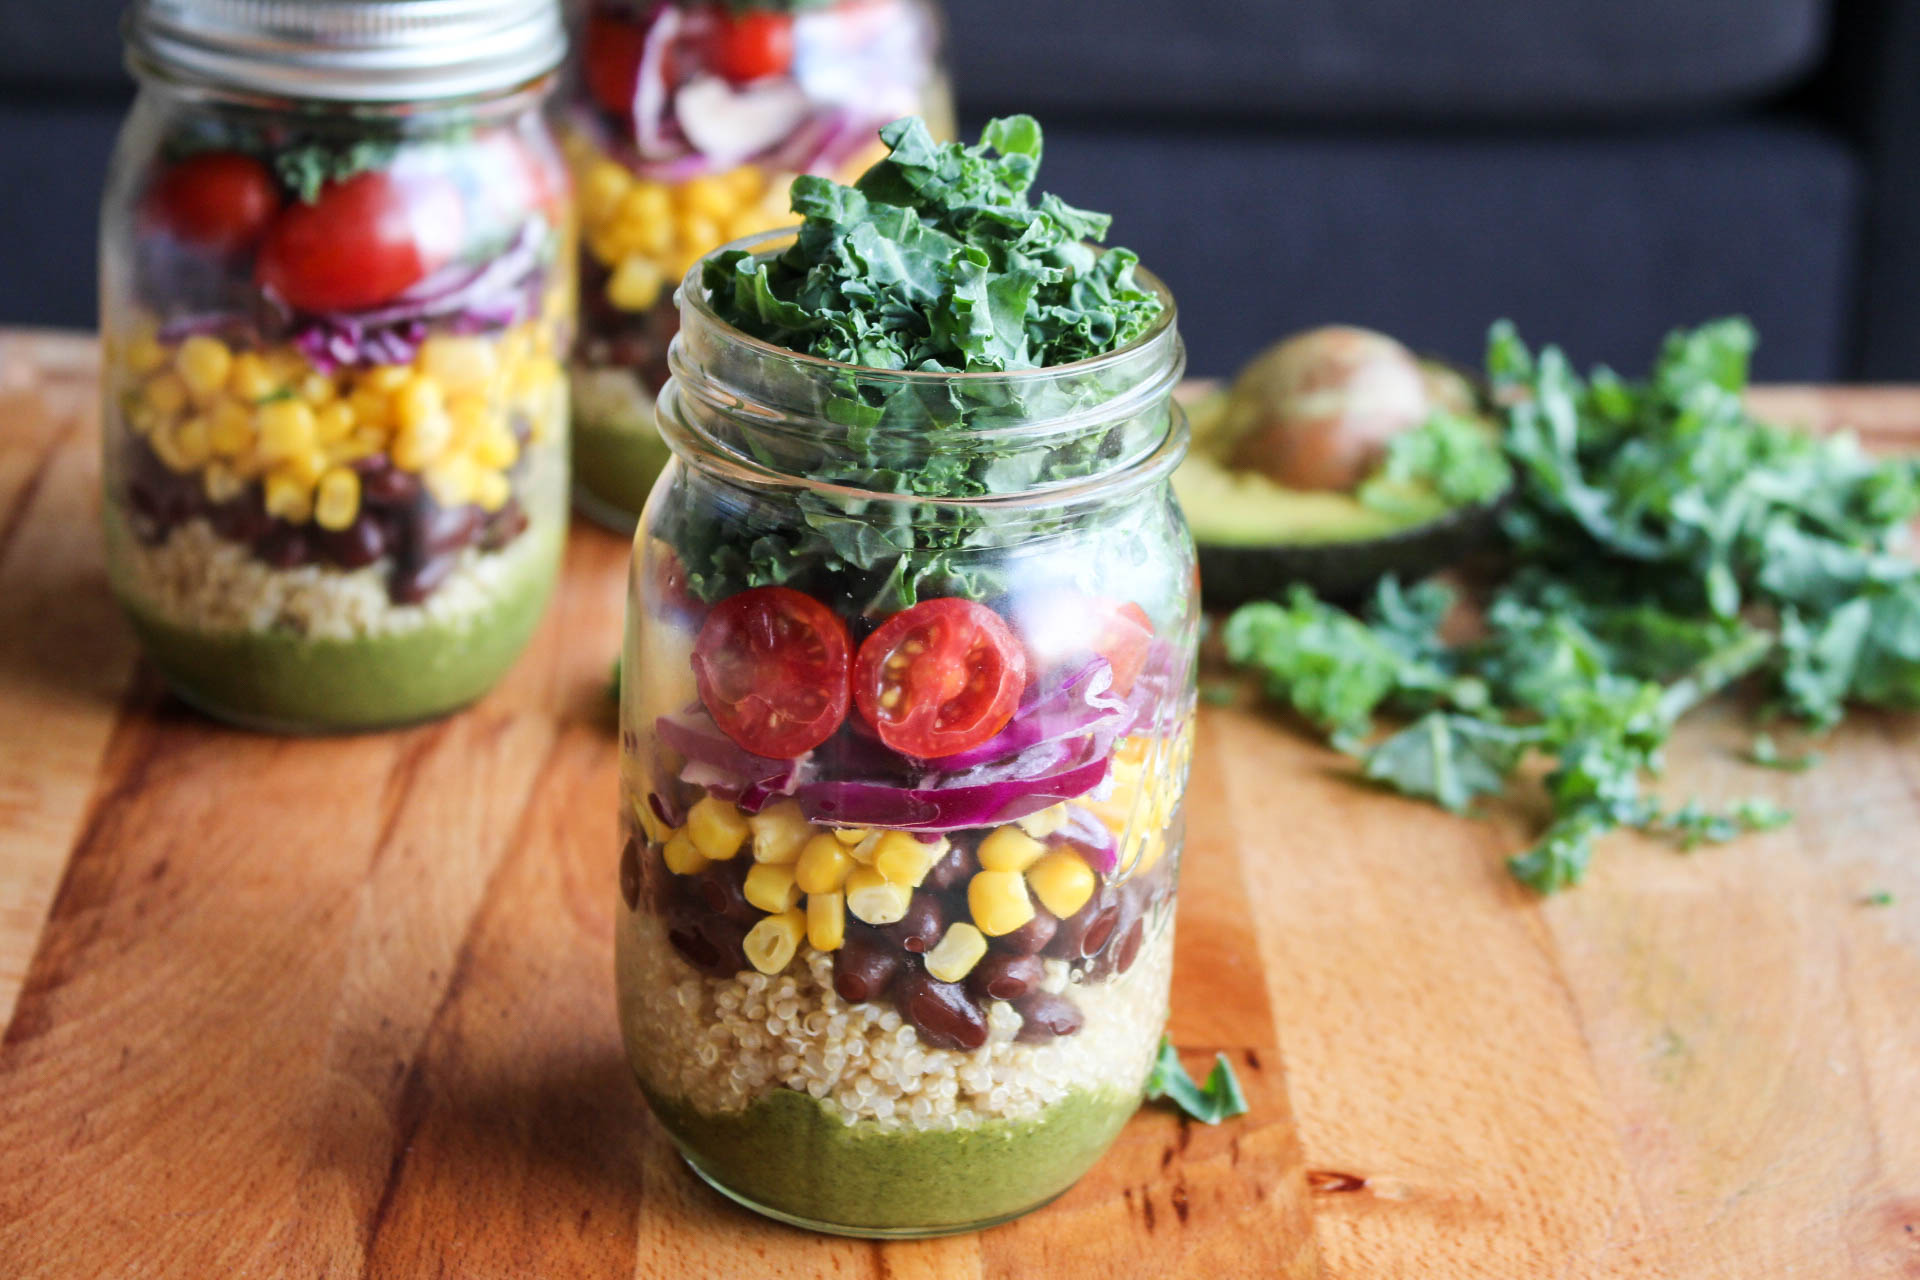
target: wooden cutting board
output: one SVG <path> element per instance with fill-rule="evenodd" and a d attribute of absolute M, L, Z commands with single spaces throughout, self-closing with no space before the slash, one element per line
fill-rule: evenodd
<path fill-rule="evenodd" d="M 684 1173 L 629 1082 L 617 1041 L 611 986 L 615 748 L 605 677 L 620 625 L 624 545 L 577 529 L 563 589 L 533 648 L 497 693 L 460 718 L 405 733 L 290 741 L 221 729 L 178 709 L 145 676 L 106 596 L 97 535 L 93 348 L 78 337 L 0 336 L 0 998 L 19 997 L 0 1049 L 0 1277 L 693 1277 L 1545 1277 L 1920 1276 L 1920 719 L 1866 715 L 1829 743 L 1820 770 L 1781 776 L 1738 763 L 1745 732 L 1730 712 L 1702 716 L 1674 752 L 1667 790 L 1712 798 L 1769 792 L 1800 815 L 1786 831 L 1686 857 L 1628 837 L 1609 842 L 1587 887 L 1541 903 L 1500 869 L 1538 815 L 1515 803 L 1473 822 L 1354 787 L 1339 760 L 1248 708 L 1203 713 L 1181 902 L 1172 1030 L 1196 1067 L 1221 1048 L 1247 1083 L 1253 1113 L 1212 1130 L 1150 1108 L 1082 1185 L 1037 1215 L 974 1237 L 887 1245 L 814 1237 L 737 1212 Z M 1843 414 L 1890 440 L 1920 440 L 1920 394 L 1793 392 L 1775 401 L 1818 424 Z"/>

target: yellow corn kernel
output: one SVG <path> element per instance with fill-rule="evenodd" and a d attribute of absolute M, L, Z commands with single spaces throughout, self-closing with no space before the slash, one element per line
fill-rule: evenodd
<path fill-rule="evenodd" d="M 391 422 L 391 404 L 387 394 L 369 386 L 362 386 L 354 389 L 345 400 L 358 424 L 382 428 Z"/>
<path fill-rule="evenodd" d="M 624 310 L 639 311 L 651 307 L 658 299 L 662 290 L 663 278 L 658 266 L 648 258 L 637 256 L 625 257 L 606 284 L 607 297 L 615 306 Z"/>
<path fill-rule="evenodd" d="M 394 416 L 402 430 L 414 429 L 431 420 L 446 417 L 445 397 L 441 386 L 435 379 L 422 375 L 415 375 L 393 393 Z"/>
<path fill-rule="evenodd" d="M 750 834 L 748 822 L 732 804 L 713 796 L 705 796 L 690 809 L 686 825 L 688 834 L 702 854 L 711 860 L 727 860 L 735 856 Z"/>
<path fill-rule="evenodd" d="M 650 843 L 660 843 L 672 836 L 674 829 L 666 825 L 645 797 L 637 794 L 631 797 L 631 806 L 635 820 Z"/>
<path fill-rule="evenodd" d="M 210 446 L 216 455 L 231 458 L 246 452 L 254 446 L 255 432 L 251 414 L 238 399 L 222 398 L 212 406 L 208 413 Z"/>
<path fill-rule="evenodd" d="M 334 402 L 338 397 L 338 390 L 333 378 L 314 369 L 299 377 L 294 388 L 296 396 L 317 410 Z"/>
<path fill-rule="evenodd" d="M 435 500 L 443 507 L 460 507 L 476 501 L 480 471 L 468 457 L 448 453 L 421 472 L 422 481 Z"/>
<path fill-rule="evenodd" d="M 735 209 L 738 199 L 725 181 L 716 175 L 706 174 L 693 177 L 680 185 L 676 192 L 678 206 L 684 213 L 703 216 L 717 222 L 723 222 Z"/>
<path fill-rule="evenodd" d="M 983 870 L 971 878 L 968 887 L 968 906 L 975 925 L 988 936 L 1000 936 L 1016 930 L 1032 919 L 1035 913 L 1024 881 L 1018 872 Z"/>
<path fill-rule="evenodd" d="M 755 201 L 765 189 L 765 175 L 756 165 L 741 165 L 718 177 L 736 201 Z"/>
<path fill-rule="evenodd" d="M 805 819 L 797 802 L 786 800 L 766 807 L 747 819 L 752 835 L 752 855 L 757 863 L 790 864 L 796 861 L 808 839 L 814 834 L 814 830 Z"/>
<path fill-rule="evenodd" d="M 779 225 L 782 220 L 754 207 L 748 207 L 736 213 L 723 224 L 722 234 L 727 242 L 743 239 L 770 230 Z"/>
<path fill-rule="evenodd" d="M 962 981 L 986 953 L 988 945 L 981 931 L 973 925 L 963 922 L 956 922 L 949 925 L 942 937 L 924 956 L 924 964 L 928 973 L 939 981 L 953 983 Z"/>
<path fill-rule="evenodd" d="M 358 514 L 360 502 L 360 479 L 357 473 L 348 468 L 336 466 L 325 471 L 318 481 L 313 521 L 325 530 L 342 530 L 353 524 Z"/>
<path fill-rule="evenodd" d="M 472 458 L 481 466 L 497 470 L 503 470 L 512 466 L 519 456 L 519 444 L 510 430 L 496 420 L 488 424 L 470 446 Z"/>
<path fill-rule="evenodd" d="M 451 420 L 443 414 L 423 420 L 415 426 L 402 426 L 393 437 L 391 454 L 394 464 L 406 470 L 424 471 L 445 453 L 452 441 L 453 431 Z"/>
<path fill-rule="evenodd" d="M 676 285 L 683 281 L 710 249 L 719 242 L 715 241 L 704 248 L 690 247 L 683 247 L 667 259 L 666 268 L 668 279 Z"/>
<path fill-rule="evenodd" d="M 186 384 L 177 373 L 170 370 L 157 374 L 146 383 L 143 390 L 143 397 L 146 404 L 162 415 L 170 416 L 180 413 L 186 408 L 190 398 Z"/>
<path fill-rule="evenodd" d="M 174 430 L 175 444 L 190 469 L 196 469 L 205 465 L 212 457 L 210 422 L 204 415 L 196 415 L 180 422 Z"/>
<path fill-rule="evenodd" d="M 1067 819 L 1067 806 L 1062 802 L 1016 820 L 1015 825 L 1030 836 L 1042 839 L 1059 831 Z"/>
<path fill-rule="evenodd" d="M 229 390 L 245 403 L 254 404 L 278 392 L 279 385 L 263 357 L 257 352 L 242 352 L 231 359 L 228 378 Z"/>
<path fill-rule="evenodd" d="M 416 376 L 410 365 L 379 365 L 362 374 L 361 385 L 389 396 L 397 392 Z"/>
<path fill-rule="evenodd" d="M 417 361 L 419 368 L 443 387 L 449 395 L 464 392 L 485 393 L 499 370 L 493 340 L 476 336 L 439 335 L 428 339 L 422 346 Z"/>
<path fill-rule="evenodd" d="M 345 439 L 323 446 L 319 452 L 327 467 L 346 466 L 380 452 L 379 446 L 365 441 L 352 434 Z"/>
<path fill-rule="evenodd" d="M 723 244 L 721 226 L 712 218 L 699 214 L 687 213 L 675 218 L 675 233 L 677 242 L 681 249 L 696 258 Z"/>
<path fill-rule="evenodd" d="M 845 909 L 844 896 L 838 892 L 810 895 L 806 902 L 807 928 L 808 940 L 817 951 L 830 952 L 838 949 L 845 940 Z"/>
<path fill-rule="evenodd" d="M 908 833 L 900 831 L 889 831 L 880 836 L 875 844 L 870 864 L 891 882 L 918 888 L 932 866 L 946 851 L 946 842 L 927 843 Z"/>
<path fill-rule="evenodd" d="M 855 917 L 869 924 L 878 926 L 895 923 L 904 918 L 913 893 L 909 887 L 891 882 L 871 867 L 855 867 L 846 879 L 844 889 L 846 909 Z"/>
<path fill-rule="evenodd" d="M 1096 875 L 1080 856 L 1070 848 L 1052 850 L 1026 870 L 1027 886 L 1049 912 L 1063 920 L 1083 908 L 1096 889 Z"/>
<path fill-rule="evenodd" d="M 304 523 L 312 513 L 313 490 L 311 484 L 283 469 L 277 468 L 267 473 L 264 486 L 264 503 L 267 513 L 294 523 Z"/>
<path fill-rule="evenodd" d="M 691 875 L 699 873 L 709 865 L 709 861 L 696 847 L 684 829 L 671 834 L 663 848 L 663 859 L 670 872 L 677 875 Z"/>
<path fill-rule="evenodd" d="M 298 400 L 284 399 L 269 402 L 258 409 L 256 415 L 258 446 L 262 458 L 271 463 L 290 458 L 315 448 L 315 416 L 311 408 Z"/>
<path fill-rule="evenodd" d="M 1014 825 L 998 827 L 981 841 L 976 854 L 983 870 L 1001 872 L 1023 872 L 1045 853 L 1047 847 Z"/>
<path fill-rule="evenodd" d="M 879 833 L 869 828 L 842 828 L 832 828 L 831 835 L 844 846 L 855 846 L 860 844 Z"/>
<path fill-rule="evenodd" d="M 345 401 L 336 400 L 318 409 L 315 415 L 315 439 L 321 446 L 330 446 L 346 440 L 350 437 L 356 424 L 353 408 Z"/>
<path fill-rule="evenodd" d="M 232 354 L 223 342 L 208 335 L 195 335 L 186 339 L 175 352 L 174 365 L 196 403 L 207 404 L 223 391 L 231 370 Z"/>
<path fill-rule="evenodd" d="M 602 158 L 591 163 L 585 170 L 578 185 L 582 213 L 586 220 L 597 223 L 613 215 L 633 182 L 633 176 L 625 167 L 609 159 Z"/>
<path fill-rule="evenodd" d="M 616 216 L 620 220 L 633 223 L 657 223 L 666 221 L 672 214 L 672 198 L 668 188 L 657 180 L 641 179 L 633 183 L 623 194 L 618 204 Z"/>
<path fill-rule="evenodd" d="M 621 222 L 618 227 L 626 251 L 616 256 L 623 258 L 631 254 L 637 254 L 657 261 L 666 255 L 673 245 L 675 227 L 671 217 L 662 216 L 638 222 Z"/>
<path fill-rule="evenodd" d="M 472 501 L 485 512 L 494 513 L 502 510 L 512 496 L 511 483 L 503 472 L 482 469 L 475 475 L 472 488 Z"/>
<path fill-rule="evenodd" d="M 168 355 L 166 349 L 158 340 L 150 326 L 144 326 L 127 342 L 124 359 L 127 369 L 136 375 L 144 377 L 157 371 L 167 362 Z"/>
<path fill-rule="evenodd" d="M 202 474 L 203 487 L 209 501 L 218 504 L 229 502 L 241 496 L 245 488 L 245 481 L 228 465 L 219 461 L 209 462 Z"/>
<path fill-rule="evenodd" d="M 757 863 L 748 871 L 742 891 L 748 902 L 763 911 L 778 914 L 799 904 L 800 892 L 795 883 L 793 866 L 785 864 Z"/>
<path fill-rule="evenodd" d="M 840 891 L 854 867 L 853 859 L 836 839 L 822 835 L 811 838 L 803 847 L 796 864 L 796 880 L 802 891 L 809 894 Z"/>
<path fill-rule="evenodd" d="M 742 946 L 747 958 L 756 970 L 769 976 L 780 973 L 794 957 L 806 932 L 806 916 L 801 910 L 796 908 L 765 917 L 751 928 L 743 940 Z"/>
<path fill-rule="evenodd" d="M 178 473 L 193 471 L 198 464 L 179 446 L 179 430 L 184 424 L 162 422 L 153 427 L 148 439 L 150 447 L 168 469 Z"/>

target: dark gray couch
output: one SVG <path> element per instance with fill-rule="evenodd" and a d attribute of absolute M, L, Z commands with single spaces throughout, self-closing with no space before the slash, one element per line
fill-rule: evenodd
<path fill-rule="evenodd" d="M 1908 0 L 1057 0 L 951 0 L 954 62 L 967 117 L 1031 109 L 1048 125 L 1047 182 L 1071 199 L 1117 213 L 1117 238 L 1137 248 L 1180 294 L 1196 371 L 1220 374 L 1281 332 L 1336 318 L 1385 328 L 1430 351 L 1473 360 L 1488 320 L 1510 314 L 1533 336 L 1562 339 L 1577 357 L 1638 366 L 1668 326 L 1734 310 L 1753 316 L 1764 337 L 1759 372 L 1768 378 L 1920 377 L 1920 3 Z M 91 323 L 93 213 L 112 135 L 128 93 L 115 26 L 120 0 L 0 0 L 0 234 L 6 235 L 0 322 Z"/>

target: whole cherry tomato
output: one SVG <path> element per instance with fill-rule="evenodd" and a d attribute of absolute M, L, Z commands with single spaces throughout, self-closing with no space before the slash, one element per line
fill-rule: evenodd
<path fill-rule="evenodd" d="M 182 241 L 222 253 L 240 252 L 258 242 L 281 205 L 280 189 L 267 165 L 254 157 L 237 152 L 219 151 L 196 154 L 165 169 L 152 185 L 146 199 L 147 210 L 160 226 Z"/>
<path fill-rule="evenodd" d="M 794 53 L 793 20 L 791 14 L 763 9 L 750 9 L 738 13 L 722 10 L 719 15 L 709 58 L 714 69 L 730 80 L 741 83 L 783 73 L 791 66 Z"/>
<path fill-rule="evenodd" d="M 445 179 L 425 176 L 402 181 L 389 172 L 373 170 L 325 184 L 312 204 L 296 203 L 285 209 L 269 229 L 256 265 L 256 279 L 298 309 L 309 311 L 356 310 L 388 301 L 454 258 L 464 235 L 464 216 L 458 189 Z"/>
<path fill-rule="evenodd" d="M 1102 603 L 1104 615 L 1093 643 L 1094 650 L 1109 661 L 1112 671 L 1112 692 L 1122 698 L 1129 694 L 1146 664 L 1154 635 L 1152 623 L 1143 608 L 1136 603 L 1107 601 Z"/>
<path fill-rule="evenodd" d="M 614 14 L 599 12 L 589 16 L 584 30 L 583 67 L 586 86 L 594 101 L 607 111 L 625 116 L 633 111 L 645 42 L 645 28 Z"/>

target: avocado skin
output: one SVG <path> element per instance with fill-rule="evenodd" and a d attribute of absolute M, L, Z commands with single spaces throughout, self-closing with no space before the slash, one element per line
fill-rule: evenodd
<path fill-rule="evenodd" d="M 1304 545 L 1234 546 L 1198 542 L 1202 603 L 1207 610 L 1225 611 L 1255 599 L 1282 599 L 1294 583 L 1307 585 L 1325 600 L 1344 604 L 1357 603 L 1368 595 L 1380 579 L 1391 573 L 1410 583 L 1451 566 L 1489 543 L 1496 531 L 1498 514 L 1506 499 L 1505 495 L 1493 501 L 1460 508 L 1440 517 L 1396 533 L 1363 540 Z"/>

